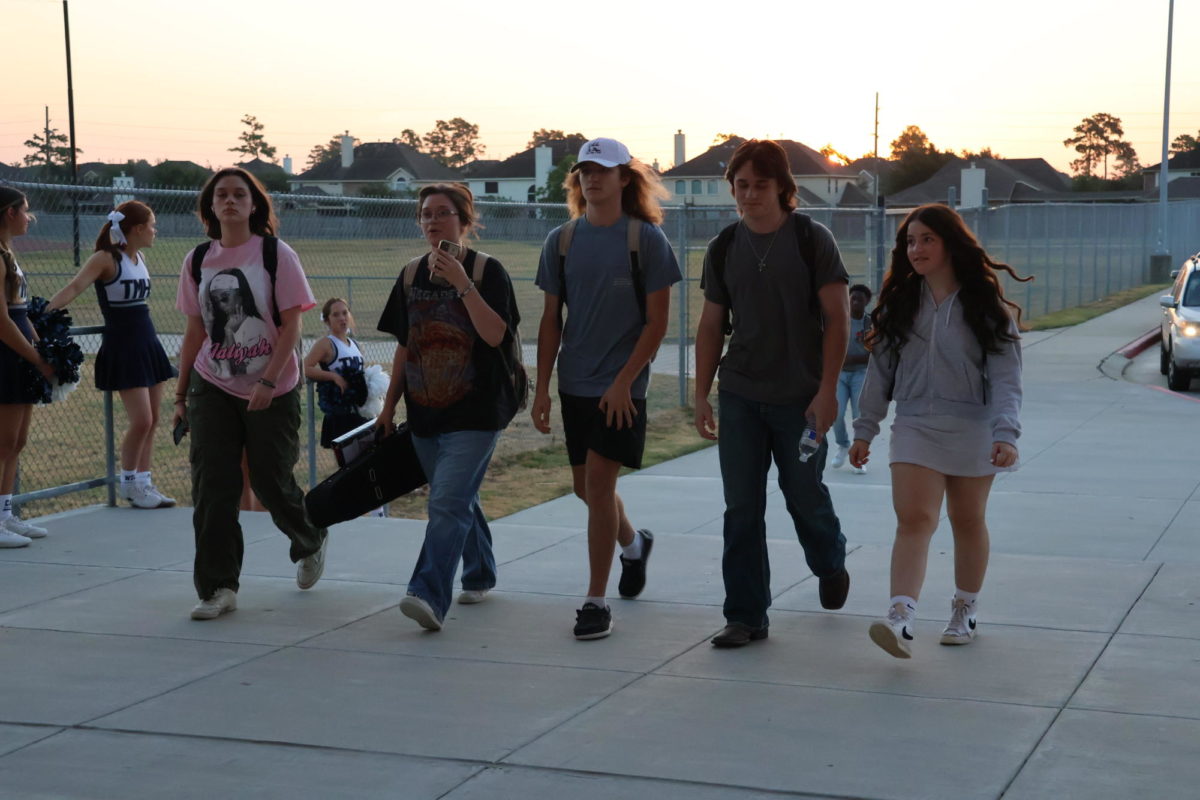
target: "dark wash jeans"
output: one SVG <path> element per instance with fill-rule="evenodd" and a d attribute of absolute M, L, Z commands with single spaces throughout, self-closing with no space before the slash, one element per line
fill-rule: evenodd
<path fill-rule="evenodd" d="M 251 487 L 270 514 L 275 525 L 291 540 L 290 557 L 294 563 L 318 550 L 328 530 L 315 527 L 304 514 L 303 493 L 292 475 L 299 456 L 300 398 L 299 387 L 273 399 L 268 408 L 248 413 L 248 401 L 227 393 L 192 371 L 188 389 L 188 420 L 191 431 L 190 456 L 192 470 L 193 518 L 195 539 L 194 584 L 200 599 L 208 599 L 219 587 L 238 591 L 244 548 L 243 534 L 238 520 L 242 486 L 241 458 L 244 449 L 247 456 Z"/>
<path fill-rule="evenodd" d="M 724 613 L 726 620 L 757 628 L 768 626 L 767 610 L 771 604 L 770 577 L 765 522 L 767 477 L 772 458 L 778 468 L 779 484 L 810 570 L 819 578 L 834 575 L 845 566 L 845 539 L 822 476 L 828 449 L 827 439 L 823 439 L 819 449 L 806 464 L 799 460 L 799 441 L 804 428 L 807 403 L 780 405 L 754 402 L 727 391 L 719 391 L 719 457 L 725 498 L 723 572 L 726 595 Z"/>

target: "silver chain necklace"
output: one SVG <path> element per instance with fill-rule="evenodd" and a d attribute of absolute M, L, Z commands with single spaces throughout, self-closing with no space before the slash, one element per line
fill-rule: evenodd
<path fill-rule="evenodd" d="M 766 260 L 779 232 L 785 226 L 782 224 L 776 229 L 766 249 L 760 258 L 753 244 L 751 236 L 752 231 L 745 224 L 744 219 L 740 222 L 747 233 L 747 244 L 750 249 L 757 260 L 757 266 L 760 273 L 764 271 L 766 267 Z"/>

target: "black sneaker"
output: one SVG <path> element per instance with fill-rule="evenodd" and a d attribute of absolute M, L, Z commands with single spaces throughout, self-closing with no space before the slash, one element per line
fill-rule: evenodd
<path fill-rule="evenodd" d="M 612 633 L 612 623 L 611 610 L 607 605 L 602 608 L 591 602 L 586 602 L 577 612 L 577 620 L 574 630 L 574 637 L 579 640 L 585 640 L 605 638 Z"/>
<path fill-rule="evenodd" d="M 640 559 L 628 559 L 623 555 L 619 556 L 622 567 L 622 574 L 618 586 L 619 594 L 622 598 L 631 599 L 638 597 L 644 588 L 646 580 L 646 567 L 654 542 L 653 534 L 649 530 L 641 529 L 635 533 L 642 537 L 642 554 Z"/>

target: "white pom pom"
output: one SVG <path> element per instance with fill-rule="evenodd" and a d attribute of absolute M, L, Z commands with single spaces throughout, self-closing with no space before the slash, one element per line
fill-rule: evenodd
<path fill-rule="evenodd" d="M 367 389 L 367 400 L 358 410 L 359 415 L 371 419 L 376 418 L 381 413 L 383 406 L 383 401 L 390 383 L 390 377 L 385 373 L 380 365 L 374 364 L 367 367 L 364 372 Z"/>
<path fill-rule="evenodd" d="M 73 382 L 65 384 L 59 383 L 57 377 L 50 380 L 52 386 L 51 403 L 55 403 L 65 401 L 69 394 L 73 392 L 78 386 L 78 382 Z"/>

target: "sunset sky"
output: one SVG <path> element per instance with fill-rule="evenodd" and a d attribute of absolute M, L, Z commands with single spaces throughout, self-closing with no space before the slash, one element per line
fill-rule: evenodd
<path fill-rule="evenodd" d="M 70 5 L 78 144 L 86 161 L 186 159 L 213 166 L 232 164 L 242 114 L 254 114 L 266 126 L 265 137 L 302 170 L 310 148 L 345 130 L 365 141 L 390 140 L 407 127 L 424 134 L 438 120 L 461 116 L 479 125 L 488 158 L 503 158 L 524 149 L 532 130 L 548 127 L 622 139 L 641 159 L 673 165 L 672 134 L 684 130 L 689 158 L 701 153 L 719 132 L 795 139 L 818 149 L 828 142 L 852 157 L 871 151 L 875 91 L 880 93 L 880 154 L 906 125 L 918 124 L 941 150 L 990 147 L 1007 157 L 1042 157 L 1064 172 L 1075 154 L 1061 144 L 1083 117 L 1105 111 L 1120 118 L 1144 165 L 1159 162 L 1168 0 L 1139 2 L 1045 0 L 882 2 L 865 0 L 679 4 L 650 0 L 571 3 L 530 0 L 433 2 L 278 0 L 104 0 L 73 0 Z M 1 0 L 0 17 L 6 73 L 0 84 L 0 162 L 19 162 L 28 150 L 21 144 L 43 125 L 43 107 L 49 104 L 53 128 L 68 130 L 61 0 Z M 1200 133 L 1200 65 L 1184 43 L 1200 40 L 1200 3 L 1181 0 L 1175 8 L 1171 135 Z"/>

